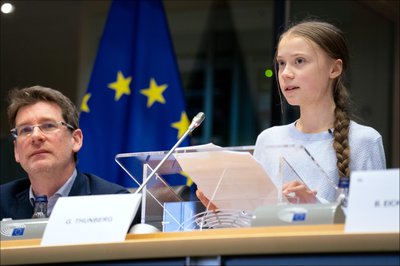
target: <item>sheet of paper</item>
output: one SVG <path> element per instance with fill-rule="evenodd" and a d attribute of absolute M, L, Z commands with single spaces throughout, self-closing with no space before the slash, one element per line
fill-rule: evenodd
<path fill-rule="evenodd" d="M 59 198 L 51 214 L 40 245 L 52 245 L 71 244 L 92 243 L 117 242 L 124 241 L 130 225 L 138 209 L 141 199 L 141 194 L 117 194 L 113 195 L 101 195 L 83 196 L 63 197 Z"/>
<path fill-rule="evenodd" d="M 352 172 L 350 180 L 350 191 L 348 201 L 348 206 L 346 211 L 345 232 L 399 232 L 400 223 L 399 222 L 399 169 L 390 169 L 388 170 L 358 171 Z"/>
<path fill-rule="evenodd" d="M 182 150 L 190 151 L 194 151 L 192 150 L 199 151 L 203 151 L 218 150 L 222 150 L 224 149 L 220 146 L 216 145 L 212 143 L 206 143 L 208 144 L 197 145 L 184 147 L 180 147 L 175 150 L 178 151 L 184 151 Z"/>
<path fill-rule="evenodd" d="M 198 189 L 220 209 L 241 210 L 248 212 L 252 212 L 259 206 L 265 204 L 276 204 L 278 200 L 277 193 L 277 189 L 263 168 L 253 157 L 250 153 L 221 150 L 217 151 L 201 151 L 189 153 L 174 154 L 183 171 L 190 176 L 193 181 L 197 184 Z"/>

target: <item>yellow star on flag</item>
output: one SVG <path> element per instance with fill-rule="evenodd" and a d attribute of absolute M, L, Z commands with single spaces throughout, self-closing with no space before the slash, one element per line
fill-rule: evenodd
<path fill-rule="evenodd" d="M 157 101 L 163 104 L 167 103 L 166 102 L 165 99 L 162 94 L 167 88 L 168 86 L 169 85 L 165 84 L 158 86 L 154 78 L 151 78 L 150 83 L 150 87 L 145 89 L 143 89 L 139 92 L 142 94 L 148 97 L 147 103 L 147 107 L 149 108 Z"/>
<path fill-rule="evenodd" d="M 112 89 L 116 91 L 115 97 L 115 101 L 118 101 L 123 95 L 124 94 L 128 95 L 130 94 L 130 90 L 129 86 L 131 81 L 131 77 L 127 77 L 126 79 L 121 71 L 118 71 L 117 76 L 117 80 L 116 82 L 110 83 L 108 84 L 108 88 Z"/>
<path fill-rule="evenodd" d="M 86 94 L 85 94 L 82 100 L 81 107 L 81 111 L 88 113 L 90 112 L 90 110 L 88 104 L 87 104 L 91 96 L 91 95 L 92 94 L 88 93 Z"/>
<path fill-rule="evenodd" d="M 193 183 L 193 181 L 187 173 L 183 171 L 181 171 L 180 174 L 186 178 L 186 184 L 189 188 Z"/>
<path fill-rule="evenodd" d="M 181 115 L 180 121 L 172 123 L 171 125 L 172 127 L 177 129 L 178 130 L 178 134 L 177 139 L 178 139 L 185 133 L 189 126 L 189 120 L 186 114 L 186 112 L 182 112 Z"/>

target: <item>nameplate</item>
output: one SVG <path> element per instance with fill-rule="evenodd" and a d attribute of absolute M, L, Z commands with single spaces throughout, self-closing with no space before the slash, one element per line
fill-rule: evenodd
<path fill-rule="evenodd" d="M 345 232 L 399 232 L 399 169 L 389 169 L 387 170 L 359 171 L 355 171 L 351 174 L 350 189 L 345 225 Z"/>
<path fill-rule="evenodd" d="M 81 244 L 82 243 L 94 243 L 117 242 L 124 241 L 127 233 L 140 204 L 141 198 L 141 194 L 115 194 L 111 195 L 102 195 L 63 197 L 59 198 L 52 212 L 42 238 L 41 245 Z"/>

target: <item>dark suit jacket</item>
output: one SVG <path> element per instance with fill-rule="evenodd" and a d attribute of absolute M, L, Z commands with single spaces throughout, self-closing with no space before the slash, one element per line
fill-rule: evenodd
<path fill-rule="evenodd" d="M 32 217 L 33 211 L 33 207 L 29 198 L 29 192 L 30 182 L 28 178 L 22 178 L 24 179 L 19 179 L 0 186 L 0 220 L 4 218 L 21 219 L 28 219 Z M 90 195 L 113 194 L 130 193 L 123 187 L 109 182 L 94 175 L 82 173 L 78 172 L 76 178 L 68 196 Z"/>

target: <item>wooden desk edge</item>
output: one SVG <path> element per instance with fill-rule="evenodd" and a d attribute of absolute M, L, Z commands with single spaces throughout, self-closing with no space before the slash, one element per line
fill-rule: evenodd
<path fill-rule="evenodd" d="M 344 225 L 314 225 L 310 226 L 262 227 L 231 229 L 221 229 L 198 231 L 145 234 L 140 235 L 128 234 L 124 242 L 50 246 L 40 246 L 40 239 L 7 241 L 1 241 L 1 264 L 26 264 L 89 261 L 95 261 L 166 258 L 193 256 L 240 255 L 269 254 L 306 253 L 357 252 L 392 252 L 400 250 L 399 233 L 344 233 Z M 107 250 L 110 252 L 98 252 L 101 250 Z"/>

